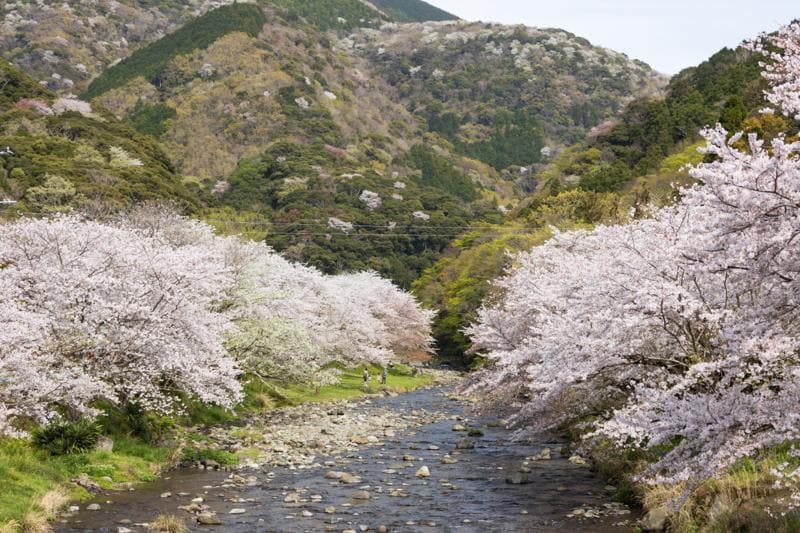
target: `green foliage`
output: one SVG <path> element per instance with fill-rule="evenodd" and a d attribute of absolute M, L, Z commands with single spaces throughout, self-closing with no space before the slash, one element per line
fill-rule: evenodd
<path fill-rule="evenodd" d="M 582 177 L 579 183 L 583 190 L 595 192 L 608 192 L 617 190 L 630 180 L 633 174 L 630 168 L 624 163 L 619 160 L 611 164 L 603 164 L 595 167 Z"/>
<path fill-rule="evenodd" d="M 409 166 L 421 170 L 421 180 L 423 184 L 438 188 L 450 194 L 468 201 L 475 200 L 478 196 L 475 183 L 455 169 L 451 163 L 439 155 L 428 145 L 418 144 L 411 148 L 403 162 Z"/>
<path fill-rule="evenodd" d="M 22 199 L 16 210 L 40 213 L 57 212 L 73 207 L 87 207 L 101 209 L 116 208 L 138 201 L 170 201 L 189 212 L 196 211 L 205 198 L 204 193 L 183 183 L 177 175 L 171 162 L 161 147 L 152 137 L 139 133 L 101 109 L 91 116 L 70 112 L 55 116 L 42 116 L 31 110 L 13 109 L 0 114 L 0 144 L 11 147 L 15 155 L 2 158 L 0 164 L 0 195 Z M 121 160 L 118 154 L 126 154 Z"/>
<path fill-rule="evenodd" d="M 748 115 L 748 110 L 741 97 L 737 95 L 728 99 L 722 109 L 719 121 L 726 130 L 731 131 L 738 131 L 739 128 Z"/>
<path fill-rule="evenodd" d="M 300 98 L 312 99 L 312 91 L 306 84 L 298 82 L 296 85 L 284 87 L 279 91 L 278 100 L 281 104 L 281 108 L 287 119 L 285 130 L 281 132 L 284 136 L 293 135 L 299 135 L 307 137 L 317 143 L 326 143 L 332 145 L 340 145 L 342 140 L 340 129 L 328 110 L 318 105 L 313 105 L 307 109 L 302 109 L 296 100 Z"/>
<path fill-rule="evenodd" d="M 371 3 L 389 15 L 394 19 L 401 22 L 415 22 L 433 21 L 456 20 L 456 16 L 451 14 L 428 3 L 420 0 L 372 0 Z"/>
<path fill-rule="evenodd" d="M 159 465 L 165 463 L 169 457 L 169 450 L 144 444 L 136 440 L 120 436 L 114 438 L 114 452 L 92 451 L 88 453 L 64 455 L 50 455 L 34 448 L 30 441 L 17 439 L 0 439 L 0 478 L 3 482 L 0 498 L 0 524 L 10 520 L 19 520 L 30 512 L 39 510 L 38 501 L 44 494 L 86 472 L 102 485 L 109 488 L 109 483 L 99 478 L 106 476 L 111 477 L 114 483 L 152 481 Z M 70 496 L 75 499 L 89 498 L 89 494 L 83 489 L 71 485 Z"/>
<path fill-rule="evenodd" d="M 77 421 L 57 420 L 52 422 L 46 426 L 35 430 L 32 435 L 32 442 L 35 447 L 52 455 L 61 455 L 87 453 L 97 445 L 101 432 L 100 426 L 94 421 L 82 419 Z"/>
<path fill-rule="evenodd" d="M 133 437 L 145 443 L 153 444 L 165 439 L 176 426 L 176 422 L 174 418 L 146 411 L 142 406 L 134 402 L 128 402 L 121 406 L 101 401 L 97 406 L 102 412 L 98 420 L 105 434 L 116 437 L 120 436 Z"/>
<path fill-rule="evenodd" d="M 176 116 L 176 111 L 166 104 L 145 102 L 140 100 L 136 105 L 126 120 L 132 127 L 142 134 L 149 135 L 159 140 L 166 131 L 167 121 Z"/>
<path fill-rule="evenodd" d="M 423 273 L 413 286 L 413 293 L 426 305 L 439 310 L 434 322 L 433 335 L 437 342 L 437 356 L 458 364 L 468 365 L 471 359 L 465 355 L 471 345 L 463 330 L 474 320 L 476 312 L 489 294 L 492 280 L 500 276 L 512 261 L 508 253 L 524 250 L 541 243 L 549 237 L 549 230 L 529 231 L 513 225 L 499 227 L 489 226 L 474 230 L 455 242 L 457 254 L 449 254 Z"/>
<path fill-rule="evenodd" d="M 727 128 L 734 131 L 740 128 L 749 114 L 761 106 L 763 84 L 758 63 L 760 57 L 742 49 L 732 50 L 724 49 L 700 65 L 683 71 L 671 79 L 665 99 L 642 99 L 634 101 L 626 108 L 617 125 L 588 144 L 588 148 L 602 154 L 602 162 L 577 174 L 581 177 L 580 186 L 588 190 L 599 191 L 618 190 L 633 177 L 660 170 L 666 158 L 698 140 L 700 129 L 720 122 Z"/>
<path fill-rule="evenodd" d="M 544 137 L 543 130 L 534 113 L 529 110 L 519 110 L 514 112 L 508 111 L 500 112 L 494 117 L 491 136 L 488 140 L 469 144 L 463 146 L 464 153 L 488 164 L 499 170 L 506 168 L 513 165 L 524 166 L 539 162 L 541 158 L 541 150 L 544 146 Z"/>
<path fill-rule="evenodd" d="M 363 387 L 363 367 L 352 369 L 343 369 L 339 377 L 339 383 L 334 385 L 326 385 L 319 388 L 305 384 L 293 384 L 288 386 L 276 384 L 270 391 L 278 403 L 284 405 L 295 405 L 307 402 L 325 402 L 357 399 L 386 390 L 396 392 L 408 392 L 422 387 L 429 386 L 433 383 L 433 376 L 421 372 L 414 376 L 407 365 L 396 365 L 388 370 L 387 382 L 386 386 L 381 385 L 377 378 L 381 375 L 382 367 L 370 364 L 367 368 L 373 379 L 369 380 L 367 391 Z"/>
<path fill-rule="evenodd" d="M 112 89 L 120 87 L 140 76 L 150 81 L 158 87 L 169 74 L 165 69 L 170 61 L 178 55 L 187 54 L 195 50 L 205 48 L 224 35 L 234 32 L 242 32 L 252 36 L 258 35 L 267 20 L 260 7 L 253 4 L 244 3 L 224 6 L 209 12 L 186 24 L 176 31 L 153 43 L 137 50 L 129 57 L 105 71 L 93 80 L 83 95 L 83 99 L 91 99 Z"/>
<path fill-rule="evenodd" d="M 588 42 L 570 34 L 568 42 L 555 45 L 547 30 L 537 36 L 521 29 L 504 28 L 501 32 L 489 25 L 484 28 L 466 25 L 454 34 L 464 34 L 463 41 L 455 39 L 451 42 L 439 39 L 420 42 L 422 34 L 409 30 L 409 43 L 397 38 L 382 54 L 371 56 L 376 68 L 406 102 L 408 109 L 424 119 L 430 131 L 438 133 L 450 141 L 458 153 L 481 161 L 499 170 L 512 166 L 530 166 L 541 162 L 541 149 L 546 145 L 572 144 L 584 138 L 588 130 L 604 120 L 618 116 L 623 101 L 633 92 L 648 93 L 659 84 L 645 65 L 636 65 L 598 49 L 591 50 L 597 60 L 586 60 L 583 47 L 591 47 Z M 520 47 L 533 45 L 539 51 L 529 54 L 519 51 Z"/>
<path fill-rule="evenodd" d="M 26 192 L 25 198 L 26 204 L 33 213 L 50 214 L 67 211 L 76 206 L 77 192 L 75 186 L 69 181 L 59 176 L 45 175 L 45 182 L 40 186 L 30 187 Z"/>
<path fill-rule="evenodd" d="M 242 160 L 236 172 L 228 180 L 231 189 L 220 199 L 223 204 L 236 210 L 254 213 L 272 220 L 266 242 L 291 259 L 310 264 L 328 273 L 372 269 L 397 281 L 401 286 L 408 287 L 423 269 L 431 265 L 463 226 L 487 212 L 476 201 L 468 205 L 462 197 L 477 197 L 474 185 L 448 162 L 422 145 L 411 151 L 420 157 L 408 156 L 397 161 L 418 161 L 422 169 L 419 178 L 396 178 L 405 183 L 407 189 L 394 189 L 395 178 L 380 175 L 371 169 L 368 161 L 340 160 L 318 144 L 277 142 L 260 157 Z M 378 193 L 383 205 L 370 212 L 358 198 L 365 189 Z M 353 230 L 345 232 L 328 226 L 330 216 L 355 224 Z M 427 222 L 413 216 L 415 211 L 422 211 L 431 217 Z M 402 201 L 391 197 L 398 192 L 403 196 Z"/>
<path fill-rule="evenodd" d="M 319 30 L 325 31 L 335 29 L 352 29 L 356 27 L 368 25 L 370 23 L 382 21 L 385 17 L 359 0 L 316 0 L 312 2 L 305 0 L 271 0 L 276 4 L 287 9 L 291 13 L 304 19 Z"/>
<path fill-rule="evenodd" d="M 52 100 L 53 96 L 50 92 L 43 88 L 38 82 L 9 63 L 4 59 L 0 58 L 0 110 L 7 109 L 14 105 L 17 101 L 26 98 L 48 101 Z"/>
<path fill-rule="evenodd" d="M 223 450 L 213 449 L 207 449 L 192 447 L 185 447 L 182 451 L 182 459 L 185 461 L 194 462 L 198 462 L 206 460 L 211 460 L 215 461 L 221 465 L 233 465 L 238 464 L 239 460 L 235 454 Z"/>

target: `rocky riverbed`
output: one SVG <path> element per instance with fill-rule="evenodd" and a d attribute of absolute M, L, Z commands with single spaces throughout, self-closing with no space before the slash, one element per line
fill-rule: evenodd
<path fill-rule="evenodd" d="M 248 458 L 239 469 L 228 471 L 193 467 L 178 469 L 155 483 L 128 491 L 108 491 L 64 515 L 58 531 L 106 531 L 122 533 L 145 531 L 156 515 L 177 515 L 193 530 L 246 532 L 359 531 L 595 531 L 599 532 L 630 531 L 636 517 L 625 507 L 608 499 L 612 488 L 591 473 L 580 457 L 560 454 L 564 443 L 547 436 L 532 442 L 516 442 L 498 419 L 472 415 L 469 401 L 453 396 L 446 386 L 376 399 L 347 405 L 301 406 L 250 419 L 244 427 L 219 429 L 212 432 L 212 445 L 238 451 Z"/>

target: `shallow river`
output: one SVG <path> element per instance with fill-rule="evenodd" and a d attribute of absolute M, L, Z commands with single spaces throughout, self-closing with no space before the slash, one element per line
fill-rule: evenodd
<path fill-rule="evenodd" d="M 165 479 L 130 492 L 104 492 L 93 501 L 80 504 L 81 511 L 59 523 L 58 531 L 146 531 L 144 524 L 161 513 L 183 517 L 192 530 L 244 532 L 367 531 L 429 532 L 444 531 L 473 532 L 521 532 L 558 531 L 627 532 L 637 517 L 611 501 L 605 483 L 585 466 L 574 465 L 558 453 L 564 443 L 550 438 L 522 443 L 511 440 L 511 433 L 489 417 L 473 415 L 465 403 L 448 399 L 446 389 L 437 388 L 372 401 L 372 405 L 407 411 L 418 409 L 444 412 L 464 420 L 449 419 L 400 433 L 375 445 L 360 447 L 357 453 L 317 459 L 328 466 L 301 469 L 275 468 L 237 471 L 239 484 L 230 480 L 231 473 L 186 468 L 170 472 Z M 177 508 L 200 496 L 224 525 L 206 526 L 197 524 L 189 512 Z M 472 437 L 475 448 L 456 450 L 456 444 L 467 436 L 462 432 L 453 431 L 454 423 L 480 429 L 484 435 Z M 362 478 L 358 484 L 345 484 L 324 475 L 332 470 L 350 473 Z M 529 473 L 519 474 L 524 461 L 547 447 L 552 449 L 552 459 L 528 462 Z M 429 467 L 430 477 L 415 476 L 421 466 Z M 100 510 L 84 510 L 92 502 L 100 504 Z M 442 463 L 446 454 L 457 462 Z M 229 514 L 235 508 L 242 514 Z"/>

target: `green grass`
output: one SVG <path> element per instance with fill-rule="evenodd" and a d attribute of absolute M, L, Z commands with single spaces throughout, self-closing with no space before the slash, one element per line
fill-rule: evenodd
<path fill-rule="evenodd" d="M 109 488 L 115 483 L 150 481 L 155 479 L 162 465 L 168 462 L 171 456 L 171 450 L 141 443 L 133 439 L 118 436 L 115 440 L 113 453 L 96 451 L 90 453 L 59 456 L 50 456 L 43 452 L 35 450 L 27 440 L 11 439 L 0 439 L 0 477 L 3 489 L 0 493 L 0 525 L 14 519 L 19 520 L 29 513 L 41 511 L 37 502 L 48 492 L 85 472 L 102 486 Z M 88 498 L 90 493 L 72 484 L 68 496 L 78 500 Z M 104 477 L 112 478 L 109 483 Z"/>
<path fill-rule="evenodd" d="M 182 459 L 188 461 L 198 461 L 211 460 L 215 461 L 221 465 L 234 465 L 239 462 L 238 457 L 234 454 L 223 450 L 211 449 L 203 449 L 191 447 L 185 447 L 182 452 Z"/>
<path fill-rule="evenodd" d="M 368 388 L 366 393 L 363 388 L 363 368 L 342 371 L 339 384 L 321 387 L 319 391 L 312 387 L 295 384 L 284 387 L 276 387 L 283 396 L 283 402 L 291 404 L 299 404 L 307 402 L 325 402 L 356 399 L 379 393 L 385 387 L 379 383 L 381 369 L 377 366 L 370 366 L 369 371 L 372 378 L 368 383 Z M 426 374 L 412 376 L 409 367 L 401 365 L 397 365 L 388 372 L 386 390 L 393 392 L 407 392 L 433 384 L 433 376 Z"/>
<path fill-rule="evenodd" d="M 238 415 L 285 405 L 355 399 L 379 393 L 383 387 L 378 382 L 381 370 L 379 366 L 369 366 L 371 379 L 367 393 L 363 389 L 362 368 L 343 370 L 339 384 L 322 387 L 318 392 L 312 387 L 271 383 L 250 379 L 245 384 L 245 400 L 234 412 L 188 400 L 183 416 L 173 419 L 110 411 L 101 421 L 114 442 L 113 452 L 94 451 L 89 453 L 55 456 L 34 449 L 29 440 L 0 438 L 0 527 L 14 520 L 21 522 L 29 515 L 47 516 L 39 503 L 46 493 L 60 486 L 66 487 L 71 500 L 87 499 L 90 494 L 69 481 L 84 473 L 105 488 L 113 488 L 117 483 L 154 481 L 162 469 L 181 459 L 197 460 L 212 459 L 223 465 L 236 464 L 240 458 L 225 451 L 201 448 L 208 437 L 194 430 L 184 430 L 180 428 L 228 424 L 236 420 Z M 433 384 L 433 376 L 426 374 L 412 376 L 410 367 L 398 365 L 388 373 L 387 391 L 404 392 Z M 163 439 L 166 432 L 183 432 L 183 438 L 193 444 L 181 450 L 159 446 L 129 435 L 138 426 L 130 421 L 146 420 L 153 428 L 145 434 Z M 243 437 L 248 428 L 241 428 Z M 246 450 L 242 457 L 249 456 Z"/>

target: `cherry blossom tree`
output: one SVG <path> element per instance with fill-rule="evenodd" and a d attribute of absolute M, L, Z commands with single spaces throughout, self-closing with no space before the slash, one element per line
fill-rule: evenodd
<path fill-rule="evenodd" d="M 240 331 L 229 338 L 229 348 L 243 363 L 245 367 L 263 376 L 326 384 L 332 380 L 331 363 L 336 362 L 355 364 L 374 362 L 385 364 L 395 352 L 430 351 L 430 313 L 421 309 L 411 296 L 373 273 L 347 274 L 336 276 L 325 276 L 315 269 L 290 263 L 263 245 L 248 245 L 246 264 L 234 297 L 237 303 L 234 312 L 241 326 Z"/>
<path fill-rule="evenodd" d="M 336 381 L 334 362 L 357 364 L 372 362 L 386 363 L 394 354 L 430 350 L 430 313 L 421 309 L 411 296 L 372 272 L 327 277 L 315 269 L 288 262 L 264 244 L 216 236 L 209 225 L 179 216 L 167 207 L 140 204 L 107 223 L 62 214 L 50 219 L 24 219 L 3 225 L 0 234 L 0 435 L 18 434 L 17 424 L 23 417 L 44 423 L 59 413 L 91 417 L 98 413 L 92 407 L 99 398 L 120 405 L 134 403 L 147 410 L 169 412 L 180 406 L 180 394 L 193 396 L 204 402 L 231 407 L 242 398 L 240 379 L 243 371 L 272 380 L 297 381 L 319 385 Z"/>
<path fill-rule="evenodd" d="M 222 339 L 231 322 L 215 309 L 218 288 L 229 284 L 229 276 L 217 249 L 197 245 L 165 246 L 156 238 L 144 236 L 131 230 L 70 217 L 61 217 L 49 220 L 24 220 L 4 225 L 0 241 L 2 329 L 0 336 L 0 372 L 5 380 L 0 386 L 0 401 L 7 413 L 30 416 L 42 421 L 52 416 L 58 406 L 77 414 L 93 414 L 89 402 L 101 398 L 122 404 L 133 401 L 149 409 L 165 411 L 172 409 L 175 392 L 182 391 L 208 402 L 231 406 L 240 398 L 239 370 L 223 349 Z"/>
<path fill-rule="evenodd" d="M 641 475 L 652 482 L 695 482 L 724 471 L 735 461 L 758 450 L 798 437 L 800 360 L 799 346 L 800 258 L 798 211 L 800 204 L 800 144 L 780 136 L 767 145 L 755 136 L 731 135 L 719 126 L 703 131 L 711 160 L 691 170 L 699 184 L 680 190 L 681 199 L 676 206 L 653 210 L 651 217 L 616 226 L 601 226 L 590 232 L 557 233 L 547 244 L 517 257 L 514 270 L 497 282 L 500 301 L 481 310 L 477 323 L 468 330 L 477 345 L 495 361 L 494 368 L 483 373 L 473 387 L 518 404 L 517 424 L 533 430 L 590 415 L 597 420 L 589 437 L 611 438 L 623 446 L 665 445 L 669 451 Z M 751 47 L 768 55 L 764 75 L 771 85 L 766 98 L 786 115 L 798 117 L 800 105 L 800 24 L 793 23 Z"/>

